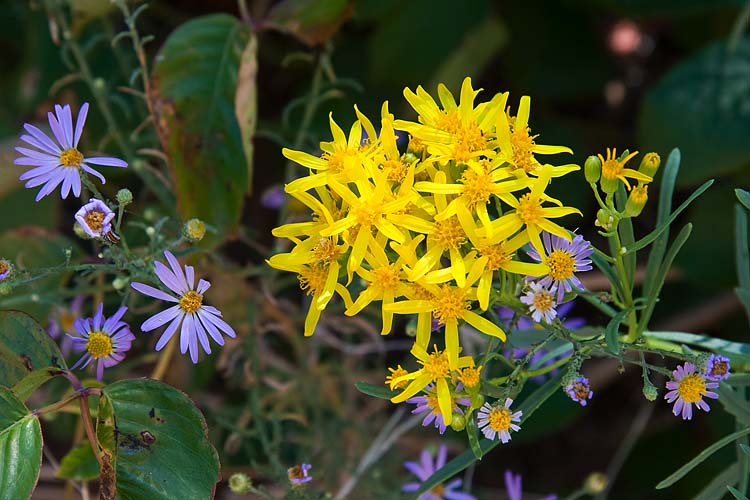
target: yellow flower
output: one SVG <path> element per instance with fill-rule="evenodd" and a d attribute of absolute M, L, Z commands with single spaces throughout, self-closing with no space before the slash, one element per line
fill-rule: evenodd
<path fill-rule="evenodd" d="M 532 244 L 542 257 L 546 256 L 540 236 L 542 230 L 569 240 L 571 239 L 567 230 L 550 220 L 574 213 L 581 214 L 578 209 L 571 207 L 563 207 L 560 202 L 546 195 L 544 191 L 550 180 L 553 167 L 546 164 L 540 171 L 539 176 L 531 187 L 531 191 L 523 195 L 517 199 L 511 195 L 504 196 L 503 200 L 516 209 L 492 222 L 495 227 L 492 237 L 507 238 L 523 228 Z M 543 206 L 543 202 L 552 202 L 558 205 L 557 207 L 549 207 Z M 481 235 L 481 229 L 476 232 Z"/>
<path fill-rule="evenodd" d="M 630 185 L 627 179 L 630 178 L 648 183 L 652 181 L 652 177 L 633 169 L 625 168 L 625 164 L 631 159 L 639 153 L 637 152 L 631 153 L 621 160 L 617 159 L 616 149 L 611 149 L 607 148 L 607 155 L 606 160 L 600 153 L 598 156 L 602 163 L 602 188 L 607 192 L 613 192 L 614 190 L 605 189 L 605 182 L 614 183 L 618 180 L 623 182 L 629 191 Z"/>
<path fill-rule="evenodd" d="M 443 83 L 438 85 L 438 93 L 442 106 L 442 110 L 430 95 L 419 85 L 415 93 L 406 87 L 404 94 L 407 100 L 417 112 L 419 116 L 419 123 L 400 120 L 396 120 L 395 125 L 397 129 L 406 131 L 426 144 L 433 161 L 445 162 L 451 160 L 461 163 L 480 156 L 494 155 L 494 146 L 491 132 L 495 124 L 495 116 L 504 106 L 508 94 L 498 94 L 489 102 L 474 106 L 474 99 L 479 92 L 472 88 L 471 79 L 467 77 L 463 81 L 460 93 L 460 103 L 457 105 L 453 96 Z"/>
<path fill-rule="evenodd" d="M 406 370 L 399 365 L 398 364 L 396 369 L 388 367 L 390 374 L 386 376 L 385 383 L 388 384 L 391 390 L 404 388 L 408 383 L 407 379 L 403 379 L 398 382 L 394 381 L 408 374 Z"/>
<path fill-rule="evenodd" d="M 530 112 L 530 96 L 523 96 L 520 101 L 517 116 L 509 120 L 505 112 L 498 113 L 497 117 L 496 132 L 501 151 L 498 159 L 508 163 L 515 169 L 520 170 L 528 174 L 536 174 L 542 165 L 533 155 L 538 154 L 548 155 L 562 153 L 572 153 L 571 149 L 567 147 L 535 144 L 535 139 L 539 135 L 532 135 L 528 123 Z M 565 171 L 559 170 L 554 176 L 564 175 Z"/>
<path fill-rule="evenodd" d="M 481 366 L 475 367 L 471 366 L 462 369 L 458 377 L 457 378 L 466 388 L 471 389 L 479 386 L 480 382 L 480 376 L 483 366 L 479 365 Z"/>
<path fill-rule="evenodd" d="M 458 359 L 455 368 L 451 367 L 446 353 L 438 350 L 435 345 L 433 352 L 428 354 L 424 347 L 415 344 L 411 352 L 422 366 L 419 370 L 414 371 L 393 379 L 392 383 L 399 383 L 403 381 L 410 381 L 409 385 L 399 394 L 391 398 L 392 403 L 399 403 L 405 401 L 419 392 L 431 383 L 435 383 L 438 403 L 445 425 L 449 425 L 452 421 L 452 405 L 453 400 L 448 382 L 452 377 L 452 372 L 465 367 L 473 366 L 474 362 L 470 356 L 465 356 Z"/>

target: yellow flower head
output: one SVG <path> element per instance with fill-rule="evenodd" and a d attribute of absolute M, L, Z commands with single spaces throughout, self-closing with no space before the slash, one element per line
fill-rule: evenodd
<path fill-rule="evenodd" d="M 632 169 L 624 167 L 628 161 L 638 154 L 638 152 L 631 153 L 621 159 L 617 158 L 616 148 L 611 149 L 607 148 L 607 153 L 606 160 L 601 154 L 597 155 L 602 163 L 601 182 L 602 188 L 605 192 L 610 193 L 614 192 L 617 188 L 617 182 L 621 181 L 629 191 L 631 187 L 627 179 L 629 178 L 641 181 L 648 182 L 652 182 L 652 177 Z"/>

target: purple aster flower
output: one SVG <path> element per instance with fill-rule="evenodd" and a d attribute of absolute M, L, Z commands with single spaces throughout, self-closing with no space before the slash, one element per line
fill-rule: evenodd
<path fill-rule="evenodd" d="M 160 262 L 154 261 L 156 275 L 178 298 L 143 283 L 134 282 L 130 286 L 145 295 L 177 304 L 147 319 L 141 326 L 142 331 L 147 332 L 171 322 L 157 342 L 155 349 L 160 351 L 180 327 L 180 349 L 182 354 L 189 350 L 192 363 L 198 363 L 198 341 L 207 355 L 212 353 L 207 334 L 219 345 L 225 345 L 221 332 L 232 338 L 236 337 L 235 331 L 221 317 L 221 312 L 215 308 L 203 304 L 203 295 L 211 285 L 208 281 L 201 278 L 195 288 L 195 272 L 192 266 L 185 265 L 183 271 L 174 255 L 168 251 L 163 252 L 172 270 Z"/>
<path fill-rule="evenodd" d="M 510 500 L 522 500 L 523 495 L 522 488 L 522 478 L 520 474 L 516 475 L 511 470 L 505 470 L 505 482 L 508 498 Z M 557 495 L 552 494 L 538 500 L 557 500 Z"/>
<path fill-rule="evenodd" d="M 274 210 L 278 210 L 283 206 L 286 196 L 284 190 L 282 186 L 273 186 L 264 191 L 261 197 L 261 205 L 266 208 Z"/>
<path fill-rule="evenodd" d="M 443 434 L 447 428 L 440 410 L 437 395 L 433 392 L 434 388 L 431 383 L 424 389 L 428 392 L 423 395 L 412 397 L 406 400 L 407 403 L 414 404 L 418 406 L 411 412 L 412 414 L 427 413 L 421 423 L 425 428 L 434 422 L 434 427 L 439 429 L 440 434 Z M 470 404 L 470 398 L 460 398 L 452 399 L 454 403 L 453 412 L 463 415 L 464 413 L 458 404 L 468 407 Z"/>
<path fill-rule="evenodd" d="M 593 391 L 591 390 L 589 380 L 585 377 L 581 376 L 573 380 L 565 387 L 565 391 L 573 401 L 580 403 L 584 408 L 587 404 L 587 401 L 593 397 Z"/>
<path fill-rule="evenodd" d="M 521 302 L 529 306 L 529 310 L 534 321 L 540 323 L 543 319 L 546 323 L 550 323 L 557 317 L 556 304 L 554 296 L 557 289 L 555 285 L 549 290 L 539 283 L 532 283 L 528 284 L 531 289 L 524 296 L 520 298 Z"/>
<path fill-rule="evenodd" d="M 718 399 L 718 394 L 707 390 L 718 388 L 718 382 L 708 382 L 704 376 L 696 372 L 696 367 L 693 363 L 687 362 L 682 366 L 678 366 L 673 372 L 674 380 L 666 382 L 666 388 L 671 390 L 664 396 L 668 403 L 674 403 L 673 412 L 675 416 L 681 415 L 684 420 L 692 419 L 692 405 L 707 412 L 710 411 L 710 407 L 703 399 L 703 397 L 714 399 Z"/>
<path fill-rule="evenodd" d="M 35 148 L 15 147 L 16 151 L 22 155 L 14 161 L 15 164 L 36 167 L 27 171 L 18 178 L 27 181 L 24 187 L 31 188 L 43 185 L 36 197 L 36 201 L 49 194 L 61 184 L 61 196 L 64 200 L 71 190 L 76 197 L 80 196 L 81 190 L 80 169 L 95 176 L 105 183 L 105 178 L 98 172 L 89 166 L 88 163 L 106 166 L 127 167 L 127 163 L 120 159 L 109 157 L 93 157 L 87 158 L 77 149 L 89 107 L 87 102 L 81 106 L 74 128 L 70 106 L 55 105 L 55 113 L 48 112 L 48 120 L 56 142 L 38 128 L 28 123 L 24 124 L 24 128 L 31 135 L 21 135 L 20 139 Z"/>
<path fill-rule="evenodd" d="M 75 327 L 75 321 L 82 316 L 82 308 L 86 297 L 83 295 L 78 295 L 73 299 L 68 307 L 54 306 L 48 317 L 48 321 L 47 332 L 50 337 L 60 342 L 60 348 L 63 356 L 67 357 L 71 352 L 73 345 L 72 339 L 65 334 L 73 331 Z"/>
<path fill-rule="evenodd" d="M 114 218 L 116 214 L 102 201 L 91 197 L 88 203 L 84 205 L 76 212 L 75 217 L 76 220 L 87 234 L 93 238 L 100 238 L 111 233 L 112 229 L 111 222 Z"/>
<path fill-rule="evenodd" d="M 2 281 L 9 277 L 11 273 L 12 269 L 10 262 L 5 259 L 0 259 L 0 281 Z"/>
<path fill-rule="evenodd" d="M 574 272 L 588 271 L 592 269 L 592 262 L 590 256 L 594 250 L 590 243 L 583 239 L 582 235 L 577 235 L 570 241 L 543 231 L 542 238 L 544 247 L 547 254 L 546 259 L 542 259 L 536 249 L 532 247 L 527 250 L 528 255 L 536 261 L 545 263 L 550 269 L 549 273 L 538 281 L 541 285 L 550 289 L 555 286 L 557 290 L 557 302 L 562 302 L 565 293 L 572 291 L 571 284 L 578 288 L 583 288 L 581 281 L 575 276 Z"/>
<path fill-rule="evenodd" d="M 432 455 L 425 449 L 421 451 L 420 459 L 420 463 L 410 461 L 404 462 L 404 467 L 410 472 L 416 476 L 419 481 L 405 484 L 402 488 L 402 492 L 414 492 L 418 491 L 422 484 L 437 471 L 446 465 L 447 453 L 447 448 L 444 444 L 439 446 L 434 463 Z M 418 500 L 477 500 L 474 496 L 469 493 L 456 490 L 462 486 L 462 479 L 455 479 L 445 484 L 438 484 L 428 491 L 420 495 Z"/>
<path fill-rule="evenodd" d="M 504 445 L 511 440 L 510 430 L 516 432 L 520 431 L 520 427 L 513 422 L 520 422 L 523 412 L 521 411 L 511 412 L 510 407 L 513 403 L 513 399 L 507 398 L 503 405 L 491 405 L 485 402 L 478 412 L 478 428 L 481 429 L 485 437 L 490 440 L 494 440 L 496 435 Z"/>
<path fill-rule="evenodd" d="M 711 354 L 706 363 L 706 368 L 705 375 L 708 380 L 713 381 L 719 381 L 727 379 L 730 375 L 730 359 L 724 356 L 716 354 Z"/>
<path fill-rule="evenodd" d="M 311 464 L 303 463 L 301 465 L 297 465 L 292 467 L 287 470 L 289 481 L 295 485 L 306 483 L 312 480 L 314 478 L 308 474 L 311 468 Z"/>
<path fill-rule="evenodd" d="M 102 381 L 104 368 L 109 368 L 121 362 L 125 357 L 124 353 L 130 349 L 132 342 L 135 338 L 126 322 L 120 321 L 128 307 L 120 307 L 114 315 L 107 319 L 103 314 L 103 304 L 99 304 L 97 312 L 93 318 L 77 319 L 73 325 L 80 337 L 68 336 L 72 339 L 73 349 L 77 352 L 87 351 L 70 369 L 84 368 L 94 361 L 96 366 L 96 378 Z"/>

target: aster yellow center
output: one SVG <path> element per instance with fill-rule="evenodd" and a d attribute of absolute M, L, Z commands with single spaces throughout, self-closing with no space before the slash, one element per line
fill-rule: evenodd
<path fill-rule="evenodd" d="M 187 313 L 194 313 L 200 308 L 202 304 L 203 296 L 195 291 L 189 291 L 182 296 L 179 301 L 179 305 L 182 310 Z"/>
<path fill-rule="evenodd" d="M 105 217 L 104 213 L 99 211 L 88 211 L 84 217 L 84 220 L 86 224 L 92 231 L 96 232 L 101 231 L 103 225 L 103 221 Z"/>
<path fill-rule="evenodd" d="M 541 219 L 543 219 L 542 212 L 541 200 L 537 197 L 532 198 L 531 193 L 527 193 L 519 199 L 519 204 L 517 208 L 517 216 L 527 225 L 531 225 L 538 224 Z"/>
<path fill-rule="evenodd" d="M 492 177 L 486 173 L 480 173 L 473 169 L 469 168 L 463 173 L 461 181 L 463 185 L 463 194 L 467 199 L 469 208 L 471 209 L 480 204 L 486 204 L 489 200 L 493 183 Z"/>
<path fill-rule="evenodd" d="M 431 493 L 439 498 L 443 498 L 443 496 L 445 492 L 445 486 L 441 483 L 437 485 L 430 489 L 430 493 Z"/>
<path fill-rule="evenodd" d="M 589 387 L 585 384 L 581 382 L 577 382 L 573 384 L 573 391 L 577 398 L 583 400 L 587 399 L 590 391 Z"/>
<path fill-rule="evenodd" d="M 112 339 L 107 335 L 101 332 L 97 331 L 90 334 L 86 345 L 87 351 L 91 354 L 94 359 L 110 356 L 113 352 L 113 348 Z"/>
<path fill-rule="evenodd" d="M 693 374 L 687 376 L 680 381 L 677 390 L 681 400 L 687 403 L 695 403 L 701 400 L 703 395 L 706 391 L 706 384 L 704 378 L 697 374 Z"/>
<path fill-rule="evenodd" d="M 391 159 L 384 162 L 383 166 L 383 170 L 384 170 L 388 179 L 399 182 L 403 181 L 407 174 L 408 168 L 404 163 L 399 160 L 395 160 Z"/>
<path fill-rule="evenodd" d="M 549 276 L 555 280 L 565 280 L 572 277 L 576 269 L 576 262 L 574 257 L 570 252 L 560 249 L 556 249 L 550 253 L 545 262 L 550 269 Z"/>
<path fill-rule="evenodd" d="M 340 251 L 338 247 L 333 240 L 326 238 L 321 238 L 318 243 L 311 252 L 311 261 L 313 264 L 320 263 L 329 263 L 336 260 L 338 258 Z"/>
<path fill-rule="evenodd" d="M 0 274 L 2 274 L 8 271 L 9 270 L 9 266 L 6 261 L 2 260 L 0 260 Z"/>
<path fill-rule="evenodd" d="M 541 290 L 541 291 L 534 293 L 533 304 L 536 310 L 542 313 L 546 312 L 553 307 L 553 300 L 552 296 L 549 292 L 545 290 Z"/>
<path fill-rule="evenodd" d="M 433 307 L 433 316 L 437 319 L 440 324 L 445 324 L 450 321 L 454 321 L 463 316 L 466 310 L 470 309 L 469 303 L 466 299 L 466 294 L 464 290 L 446 285 L 443 286 L 439 294 L 433 297 L 432 303 Z"/>
<path fill-rule="evenodd" d="M 502 431 L 506 431 L 510 428 L 511 420 L 511 412 L 507 408 L 501 407 L 495 407 L 490 412 L 488 416 L 488 423 L 492 430 L 497 432 Z"/>
<path fill-rule="evenodd" d="M 726 375 L 729 370 L 729 365 L 724 361 L 715 361 L 712 367 L 712 371 L 708 374 L 715 377 L 720 377 Z"/>
<path fill-rule="evenodd" d="M 620 163 L 617 159 L 612 158 L 604 161 L 602 165 L 602 175 L 605 179 L 612 180 L 617 179 L 621 175 L 624 168 L 624 165 Z"/>
<path fill-rule="evenodd" d="M 401 281 L 400 276 L 400 268 L 394 264 L 389 265 L 378 268 L 372 270 L 373 278 L 373 284 L 381 290 L 394 291 Z"/>
<path fill-rule="evenodd" d="M 443 352 L 437 351 L 429 354 L 428 359 L 423 362 L 423 368 L 425 372 L 431 376 L 433 380 L 447 377 L 450 372 L 449 360 L 447 355 Z"/>
<path fill-rule="evenodd" d="M 441 414 L 438 399 L 435 395 L 431 394 L 426 394 L 426 404 L 430 409 L 432 414 L 436 415 Z"/>
<path fill-rule="evenodd" d="M 288 469 L 288 478 L 291 480 L 300 480 L 304 479 L 304 474 L 302 468 L 299 466 L 295 466 Z"/>
<path fill-rule="evenodd" d="M 314 295 L 319 291 L 323 290 L 328 276 L 328 266 L 312 265 L 305 265 L 299 273 L 298 278 L 300 284 L 300 288 L 309 295 Z"/>
<path fill-rule="evenodd" d="M 457 217 L 453 216 L 451 218 L 441 221 L 436 222 L 432 234 L 438 245 L 444 248 L 449 248 L 458 249 L 465 241 L 466 237 L 464 232 Z"/>
<path fill-rule="evenodd" d="M 61 165 L 66 167 L 70 167 L 79 168 L 84 158 L 83 155 L 76 149 L 73 148 L 64 150 L 60 153 L 59 160 Z"/>

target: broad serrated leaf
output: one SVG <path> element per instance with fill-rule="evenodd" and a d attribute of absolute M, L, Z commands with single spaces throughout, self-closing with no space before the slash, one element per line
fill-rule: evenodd
<path fill-rule="evenodd" d="M 217 452 L 208 440 L 206 424 L 202 414 L 185 394 L 166 384 L 151 379 L 134 379 L 117 382 L 104 388 L 100 400 L 100 411 L 97 433 L 101 448 L 112 453 L 118 498 L 124 500 L 160 500 L 212 498 L 219 478 L 219 462 Z"/>
<path fill-rule="evenodd" d="M 36 370 L 49 368 L 58 370 L 66 368 L 64 360 L 56 344 L 35 320 L 25 313 L 18 311 L 0 311 L 0 385 L 10 388 Z M 25 387 L 22 392 L 26 393 L 29 389 Z"/>
<path fill-rule="evenodd" d="M 3 499 L 12 500 L 22 500 L 30 497 L 37 482 L 42 459 L 42 448 L 43 444 L 40 424 L 38 418 L 32 414 L 26 406 L 14 396 L 10 390 L 0 387 L 0 493 Z"/>
<path fill-rule="evenodd" d="M 726 41 L 716 42 L 675 65 L 647 94 L 639 114 L 639 141 L 646 150 L 663 150 L 676 145 L 683 151 L 682 172 L 677 184 L 683 186 L 690 185 L 710 177 L 730 174 L 746 167 L 750 161 L 750 151 L 747 147 L 747 132 L 750 127 L 750 116 L 746 111 L 750 105 L 750 39 L 741 38 L 733 50 Z"/>
<path fill-rule="evenodd" d="M 228 14 L 214 14 L 197 18 L 183 24 L 170 34 L 157 56 L 153 74 L 155 107 L 160 138 L 174 178 L 178 211 L 184 219 L 196 217 L 220 229 L 222 233 L 231 232 L 237 227 L 248 182 L 248 171 L 241 133 L 235 114 L 235 100 L 241 56 L 251 37 L 251 28 Z"/>
<path fill-rule="evenodd" d="M 376 385 L 361 381 L 355 382 L 355 387 L 364 394 L 377 398 L 389 400 L 397 394 L 397 392 L 391 391 L 388 387 Z"/>
<path fill-rule="evenodd" d="M 98 463 L 89 442 L 85 441 L 76 446 L 61 459 L 59 469 L 55 472 L 55 477 L 63 479 L 79 480 L 83 480 L 87 481 L 97 479 L 100 472 Z"/>
<path fill-rule="evenodd" d="M 282 0 L 274 5 L 267 17 L 265 25 L 293 35 L 308 45 L 313 46 L 323 43 L 332 37 L 343 23 L 353 13 L 353 5 L 351 0 Z"/>

